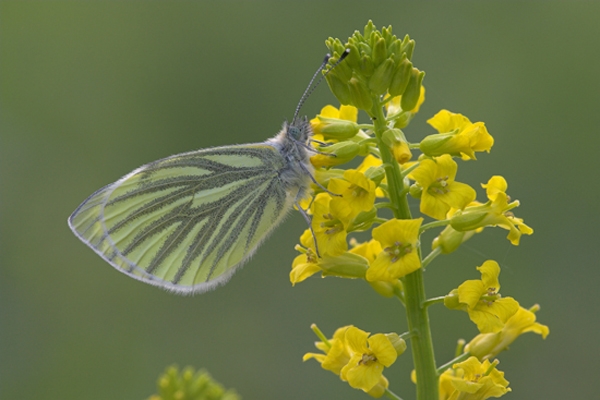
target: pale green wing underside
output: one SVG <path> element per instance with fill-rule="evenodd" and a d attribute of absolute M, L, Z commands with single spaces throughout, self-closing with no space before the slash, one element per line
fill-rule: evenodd
<path fill-rule="evenodd" d="M 264 144 L 255 144 L 214 148 L 176 155 L 143 166 L 116 182 L 97 191 L 81 204 L 69 219 L 69 225 L 78 237 L 118 270 L 145 282 L 181 293 L 203 292 L 225 282 L 242 263 L 251 256 L 260 243 L 282 219 L 289 209 L 293 200 L 282 185 L 278 173 L 285 165 L 284 159 L 274 147 Z"/>

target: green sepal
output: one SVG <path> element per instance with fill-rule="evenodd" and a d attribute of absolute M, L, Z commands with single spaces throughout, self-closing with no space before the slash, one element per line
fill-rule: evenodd
<path fill-rule="evenodd" d="M 373 20 L 369 20 L 367 24 L 364 29 L 364 38 L 369 38 L 371 35 L 376 29 L 372 21 Z M 357 30 L 356 33 L 360 34 Z"/>
<path fill-rule="evenodd" d="M 413 183 L 409 188 L 409 193 L 411 196 L 412 197 L 416 199 L 420 199 L 422 195 L 423 188 L 417 183 Z"/>
<path fill-rule="evenodd" d="M 370 92 L 364 84 L 354 77 L 350 81 L 348 86 L 350 90 L 351 104 L 358 108 L 363 110 L 370 111 L 373 105 L 372 97 L 370 96 Z"/>
<path fill-rule="evenodd" d="M 354 142 L 348 141 L 341 141 L 343 142 L 336 143 L 326 147 L 320 147 L 319 150 L 324 153 L 336 155 L 334 156 L 326 156 L 320 157 L 318 166 L 325 166 L 329 167 L 344 164 L 355 158 L 358 154 L 360 149 L 360 145 Z"/>
<path fill-rule="evenodd" d="M 411 61 L 415 45 L 415 41 L 410 39 L 411 38 L 407 35 L 403 38 L 401 47 L 402 53 L 405 53 L 409 61 L 410 59 Z"/>
<path fill-rule="evenodd" d="M 409 83 L 412 74 L 412 70 L 413 66 L 411 61 L 406 58 L 405 54 L 403 58 L 400 62 L 394 72 L 389 88 L 389 92 L 392 97 L 403 95 Z"/>
<path fill-rule="evenodd" d="M 455 310 L 465 311 L 468 309 L 466 304 L 463 304 L 459 302 L 459 300 L 458 289 L 453 289 L 449 294 L 444 297 L 444 304 L 448 309 Z"/>
<path fill-rule="evenodd" d="M 481 222 L 485 219 L 488 214 L 489 209 L 484 209 L 481 205 L 479 210 L 475 210 L 471 207 L 468 213 L 457 213 L 452 217 L 450 221 L 450 225 L 456 230 L 460 232 L 474 230 L 478 228 L 482 227 Z"/>
<path fill-rule="evenodd" d="M 317 117 L 323 124 L 319 126 L 319 132 L 323 135 L 325 139 L 331 139 L 342 140 L 351 138 L 355 136 L 359 131 L 358 124 L 352 121 L 344 120 L 335 118 L 323 117 L 319 115 Z"/>
<path fill-rule="evenodd" d="M 363 55 L 360 61 L 360 68 L 359 70 L 362 75 L 366 78 L 368 78 L 372 76 L 375 70 L 375 68 L 372 60 L 370 56 L 366 55 Z"/>
<path fill-rule="evenodd" d="M 336 97 L 340 103 L 340 104 L 344 105 L 348 105 L 352 103 L 352 99 L 350 94 L 350 90 L 347 84 L 343 82 L 340 78 L 332 73 L 327 75 L 326 78 L 329 87 L 332 92 Z"/>
<path fill-rule="evenodd" d="M 349 53 L 344 62 L 345 62 L 350 66 L 352 70 L 359 70 L 361 67 L 361 58 L 360 53 L 358 49 L 355 44 L 349 43 L 345 45 L 347 50 L 348 48 L 349 52 Z"/>
<path fill-rule="evenodd" d="M 387 129 L 382 135 L 382 140 L 387 146 L 391 148 L 391 147 L 400 142 L 407 142 L 406 138 L 404 134 L 400 129 L 394 128 L 392 129 Z"/>
<path fill-rule="evenodd" d="M 370 229 L 374 223 L 377 216 L 377 210 L 374 206 L 371 210 L 367 211 L 363 211 L 358 214 L 354 219 L 351 224 L 348 228 L 348 231 L 364 231 Z"/>
<path fill-rule="evenodd" d="M 459 132 L 457 130 L 452 133 L 438 134 L 428 135 L 420 142 L 419 147 L 422 152 L 428 156 L 434 157 L 439 156 L 445 154 L 449 154 L 457 156 L 460 156 L 460 154 L 449 153 L 444 145 L 455 136 Z"/>
<path fill-rule="evenodd" d="M 422 83 L 425 73 L 415 68 L 413 68 L 411 72 L 411 76 L 408 84 L 402 96 L 401 101 L 401 108 L 406 111 L 413 110 L 416 106 L 418 102 L 420 95 L 421 87 Z"/>
<path fill-rule="evenodd" d="M 398 356 L 402 355 L 405 351 L 407 347 L 406 341 L 400 337 L 397 333 L 388 333 L 384 335 L 386 336 L 386 337 L 390 342 L 393 346 L 396 351 Z"/>
<path fill-rule="evenodd" d="M 378 37 L 375 42 L 373 48 L 372 52 L 372 56 L 373 62 L 376 67 L 383 63 L 387 58 L 387 50 L 386 41 L 382 37 Z"/>
<path fill-rule="evenodd" d="M 368 261 L 364 257 L 351 253 L 347 252 L 343 254 L 335 257 L 325 256 L 319 260 L 318 266 L 323 270 L 322 276 L 336 276 L 346 278 L 364 278 L 368 267 Z"/>
<path fill-rule="evenodd" d="M 395 287 L 393 283 L 385 281 L 375 281 L 371 282 L 367 281 L 374 290 L 383 297 L 390 298 L 394 297 L 396 293 Z"/>
<path fill-rule="evenodd" d="M 378 187 L 382 181 L 386 176 L 385 170 L 383 166 L 379 166 L 377 167 L 369 167 L 364 173 L 366 177 L 375 182 Z"/>
<path fill-rule="evenodd" d="M 369 87 L 372 93 L 376 95 L 381 95 L 387 92 L 393 77 L 395 64 L 391 56 L 378 66 L 375 70 L 369 81 Z"/>
<path fill-rule="evenodd" d="M 317 168 L 314 173 L 315 178 L 323 187 L 327 187 L 329 183 L 330 179 L 336 178 L 338 179 L 342 179 L 345 172 L 345 170 L 332 168 L 327 169 Z M 313 184 L 312 186 L 315 190 L 320 188 L 316 185 Z"/>
<path fill-rule="evenodd" d="M 327 75 L 329 75 L 333 74 L 338 76 L 342 82 L 347 82 L 352 78 L 353 74 L 353 70 L 351 65 L 343 61 L 343 62 L 337 64 L 337 66 Z M 339 58 L 339 56 L 334 58 L 333 59 L 334 64 Z"/>
<path fill-rule="evenodd" d="M 448 254 L 453 252 L 458 249 L 460 245 L 472 237 L 476 232 L 475 230 L 468 231 L 464 232 L 460 232 L 456 230 L 450 226 L 446 226 L 444 230 L 433 240 L 432 245 L 432 249 L 440 248 L 441 252 L 444 254 Z"/>

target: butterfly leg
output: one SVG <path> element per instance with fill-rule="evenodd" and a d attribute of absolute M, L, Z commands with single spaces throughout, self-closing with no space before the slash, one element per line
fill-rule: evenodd
<path fill-rule="evenodd" d="M 333 196 L 341 197 L 341 195 L 333 193 L 319 183 L 316 179 L 305 166 L 304 164 L 300 163 L 299 164 L 299 165 L 303 170 L 310 178 L 313 182 L 314 183 L 325 192 Z"/>
<path fill-rule="evenodd" d="M 296 207 L 301 214 L 304 218 L 312 235 L 314 241 L 315 251 L 318 257 L 320 258 L 320 254 L 318 248 L 317 239 L 316 241 L 316 236 L 312 227 L 312 221 L 311 217 L 307 214 L 306 210 L 303 209 L 298 202 L 297 198 L 294 203 Z"/>

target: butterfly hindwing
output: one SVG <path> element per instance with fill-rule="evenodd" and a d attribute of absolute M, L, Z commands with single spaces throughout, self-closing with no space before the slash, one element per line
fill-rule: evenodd
<path fill-rule="evenodd" d="M 219 147 L 176 155 L 143 166 L 117 181 L 97 191 L 81 204 L 69 219 L 70 226 L 79 237 L 114 267 L 137 279 L 181 293 L 203 292 L 225 282 L 244 261 L 248 259 L 261 242 L 279 223 L 291 207 L 294 197 L 280 181 L 279 174 L 286 166 L 286 161 L 277 149 L 267 144 Z"/>

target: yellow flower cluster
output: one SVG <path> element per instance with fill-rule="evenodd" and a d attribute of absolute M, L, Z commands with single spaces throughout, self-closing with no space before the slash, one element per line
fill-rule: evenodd
<path fill-rule="evenodd" d="M 342 381 L 346 381 L 352 388 L 361 389 L 373 397 L 381 397 L 386 391 L 389 385 L 388 381 L 383 375 L 384 368 L 391 366 L 406 348 L 405 342 L 396 334 L 383 334 L 379 333 L 373 335 L 351 325 L 337 329 L 332 339 L 326 339 L 316 326 L 312 326 L 315 331 L 323 340 L 314 344 L 323 353 L 308 353 L 303 356 L 304 361 L 313 358 L 319 362 L 323 368 L 330 371 L 339 376 Z"/>
<path fill-rule="evenodd" d="M 426 361 L 416 360 L 418 398 L 435 398 L 439 392 L 440 399 L 482 399 L 501 396 L 509 391 L 508 384 L 492 359 L 524 332 L 535 332 L 546 338 L 549 328 L 534 321 L 536 307 L 525 311 L 514 298 L 501 296 L 499 279 L 500 265 L 490 259 L 478 267 L 482 279 L 464 281 L 447 295 L 430 299 L 425 298 L 422 271 L 438 256 L 453 252 L 473 236 L 492 226 L 508 230 L 510 244 L 519 245 L 522 235 L 532 235 L 534 230 L 513 214 L 520 201 L 510 199 L 506 180 L 497 174 L 481 185 L 488 200 L 480 202 L 475 188 L 459 180 L 458 166 L 477 159 L 477 153 L 489 153 L 495 142 L 483 122 L 473 121 L 461 114 L 442 109 L 427 121 L 433 130 L 419 142 L 411 142 L 404 131 L 425 101 L 424 74 L 413 66 L 411 59 L 415 43 L 407 36 L 401 39 L 392 34 L 391 27 L 378 31 L 370 21 L 363 33 L 356 31 L 346 44 L 337 39 L 329 39 L 326 43 L 333 56 L 326 77 L 328 84 L 342 105 L 338 108 L 328 104 L 311 122 L 315 152 L 311 159 L 314 172 L 313 198 L 300 200 L 300 206 L 311 218 L 309 228 L 302 234 L 290 275 L 293 286 L 315 274 L 365 280 L 381 296 L 397 298 L 406 306 L 410 330 L 405 337 L 421 336 L 412 349 Z M 382 370 L 395 361 L 398 349 L 388 335 L 371 335 L 351 325 L 337 330 L 330 340 L 321 335 L 317 347 L 323 353 L 307 353 L 305 359 L 313 358 L 352 386 L 377 397 L 385 394 L 394 399 Z M 443 301 L 448 308 L 465 311 L 481 333 L 456 354 L 458 360 L 439 375 L 433 354 L 426 307 Z M 420 236 L 429 229 L 441 229 L 432 243 L 430 253 L 425 255 Z M 371 120 L 368 124 L 358 123 L 359 110 L 365 111 Z M 371 237 L 359 243 L 354 234 L 371 230 Z M 354 163 L 351 168 L 341 169 L 346 163 Z M 415 150 L 422 154 L 413 158 Z M 421 214 L 412 216 L 417 208 Z"/>

